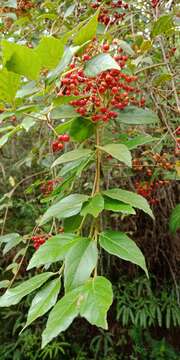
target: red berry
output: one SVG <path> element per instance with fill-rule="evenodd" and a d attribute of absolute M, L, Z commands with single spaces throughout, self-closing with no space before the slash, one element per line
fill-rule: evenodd
<path fill-rule="evenodd" d="M 108 51 L 110 47 L 108 43 L 104 43 L 106 44 L 103 44 L 103 51 Z"/>

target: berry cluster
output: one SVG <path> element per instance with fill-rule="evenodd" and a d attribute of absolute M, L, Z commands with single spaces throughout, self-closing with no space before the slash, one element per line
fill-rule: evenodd
<path fill-rule="evenodd" d="M 49 237 L 49 235 L 45 234 L 41 234 L 43 235 L 38 235 L 32 236 L 33 246 L 35 249 L 35 250 L 39 250 L 38 249 L 41 245 L 45 243 L 45 242 Z"/>
<path fill-rule="evenodd" d="M 20 10 L 26 11 L 34 7 L 34 5 L 31 1 L 25 0 L 17 0 L 17 9 Z"/>
<path fill-rule="evenodd" d="M 52 142 L 52 148 L 53 152 L 59 152 L 59 151 L 64 149 L 64 144 L 65 142 L 69 142 L 70 138 L 68 134 L 66 134 L 58 136 L 58 139 Z"/>
<path fill-rule="evenodd" d="M 58 91 L 58 96 L 62 96 L 64 95 L 69 96 L 71 95 L 80 96 L 80 99 L 70 101 L 70 105 L 74 106 L 77 112 L 82 116 L 90 116 L 90 119 L 95 122 L 100 121 L 106 122 L 119 116 L 116 110 L 123 110 L 127 105 L 131 104 L 141 106 L 145 106 L 145 99 L 141 98 L 137 99 L 137 94 L 140 94 L 140 90 L 137 86 L 137 76 L 129 75 L 117 69 L 113 69 L 102 72 L 96 77 L 87 77 L 84 72 L 83 69 L 84 62 L 90 60 L 92 56 L 96 55 L 98 47 L 95 39 L 92 44 L 87 47 L 86 51 L 82 57 L 75 57 L 70 65 L 70 71 L 67 72 L 65 76 L 61 81 L 61 85 Z M 109 49 L 113 51 L 114 49 L 114 59 L 119 65 L 121 69 L 124 68 L 129 56 L 122 54 L 124 50 L 115 43 L 112 45 L 112 49 L 110 49 L 110 45 L 106 41 L 101 48 L 100 51 L 107 52 Z"/>
<path fill-rule="evenodd" d="M 167 159 L 168 155 L 167 153 L 163 153 L 161 156 L 159 153 L 154 153 L 156 154 L 150 154 L 151 158 L 152 159 L 154 164 L 152 165 L 158 166 L 163 169 L 167 170 L 171 170 L 174 168 L 174 164 L 172 163 Z M 133 168 L 135 171 L 139 171 L 141 172 L 145 167 L 146 171 L 146 175 L 148 176 L 152 176 L 152 171 L 149 167 L 149 165 L 147 161 L 142 160 L 139 158 L 134 158 L 132 164 L 133 162 Z"/>
<path fill-rule="evenodd" d="M 44 181 L 40 188 L 41 193 L 46 196 L 50 194 L 54 189 L 55 187 L 59 182 L 60 181 L 64 179 L 61 178 L 53 180 L 49 180 L 45 182 Z"/>
<path fill-rule="evenodd" d="M 157 190 L 161 187 L 169 184 L 169 181 L 165 180 L 157 180 L 155 181 L 150 182 L 146 181 L 142 182 L 137 181 L 134 183 L 136 190 L 138 194 L 144 197 L 148 200 L 150 204 L 154 205 L 158 203 L 159 201 L 156 196 L 156 194 Z"/>
<path fill-rule="evenodd" d="M 152 0 L 151 3 L 152 7 L 155 8 L 157 7 L 160 1 L 161 0 Z"/>
<path fill-rule="evenodd" d="M 98 20 L 105 25 L 110 25 L 117 24 L 124 19 L 124 18 L 126 14 L 127 13 L 123 12 L 129 8 L 129 5 L 120 0 L 116 0 L 118 1 L 109 1 L 104 4 L 103 5 L 100 10 L 99 16 Z M 97 9 L 101 4 L 102 1 L 101 0 L 97 0 L 91 4 L 91 6 L 93 9 Z"/>

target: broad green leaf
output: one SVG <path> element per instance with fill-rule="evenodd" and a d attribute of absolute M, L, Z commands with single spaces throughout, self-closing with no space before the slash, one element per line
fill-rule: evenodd
<path fill-rule="evenodd" d="M 55 160 L 53 164 L 52 163 L 52 167 L 65 163 L 75 161 L 84 158 L 89 157 L 92 153 L 93 152 L 89 149 L 76 149 L 78 150 L 73 150 L 65 153 Z"/>
<path fill-rule="evenodd" d="M 30 81 L 28 82 L 18 90 L 16 94 L 16 98 L 21 98 L 32 95 L 36 93 L 41 91 L 41 88 L 37 86 L 35 81 Z"/>
<path fill-rule="evenodd" d="M 78 46 L 73 46 L 75 47 L 70 47 L 65 49 L 63 56 L 56 68 L 51 71 L 48 75 L 47 78 L 48 83 L 50 83 L 56 79 L 67 67 L 70 63 L 74 54 L 78 51 L 80 47 Z"/>
<path fill-rule="evenodd" d="M 65 12 L 64 14 L 64 18 L 66 18 L 72 15 L 73 13 L 75 8 L 75 4 L 73 4 L 69 6 L 68 7 Z"/>
<path fill-rule="evenodd" d="M 132 161 L 131 154 L 127 147 L 125 145 L 121 144 L 108 144 L 104 146 L 98 146 L 98 148 L 114 157 L 115 158 L 124 163 L 130 167 L 132 166 Z"/>
<path fill-rule="evenodd" d="M 43 37 L 35 50 L 39 57 L 41 61 L 41 67 L 44 68 L 51 69 L 55 68 L 58 64 L 63 55 L 64 51 L 64 42 L 51 36 L 47 37 Z"/>
<path fill-rule="evenodd" d="M 69 96 L 65 95 L 61 95 L 63 96 L 59 96 L 54 99 L 53 102 L 54 105 L 57 106 L 68 104 L 70 103 L 70 101 L 78 100 L 84 98 L 84 96 L 77 96 L 71 95 Z"/>
<path fill-rule="evenodd" d="M 124 214 L 136 214 L 136 213 L 132 206 L 123 203 L 117 200 L 106 197 L 104 199 L 104 208 L 105 210 L 109 210 L 115 212 L 120 212 Z"/>
<path fill-rule="evenodd" d="M 169 227 L 171 232 L 174 233 L 180 228 L 180 204 L 178 204 L 173 210 L 170 217 L 169 223 Z"/>
<path fill-rule="evenodd" d="M 88 279 L 91 274 L 97 263 L 98 254 L 97 247 L 95 241 L 85 238 L 81 238 L 78 242 L 74 244 L 68 253 L 65 258 L 65 267 L 64 274 L 65 286 L 66 292 L 78 287 L 82 284 Z"/>
<path fill-rule="evenodd" d="M 58 219 L 62 219 L 65 218 L 70 217 L 79 213 L 81 210 L 83 202 L 87 201 L 88 200 L 88 196 L 81 194 L 72 194 L 62 199 L 50 207 L 49 208 L 42 217 L 40 221 L 39 226 L 40 226 L 48 221 L 54 217 Z"/>
<path fill-rule="evenodd" d="M 23 75 L 30 79 L 37 79 L 40 71 L 41 65 L 41 61 L 34 49 L 30 49 L 26 46 L 20 45 L 3 40 L 2 42 L 3 58 L 4 64 L 10 72 L 11 71 L 12 71 L 18 74 Z"/>
<path fill-rule="evenodd" d="M 96 218 L 99 214 L 100 213 L 104 210 L 104 201 L 103 197 L 99 194 L 96 194 L 96 195 L 89 199 L 88 203 L 85 203 L 81 211 L 81 215 L 83 216 L 87 216 L 85 215 L 90 214 Z"/>
<path fill-rule="evenodd" d="M 79 310 L 80 305 L 83 298 L 82 291 L 82 286 L 68 293 L 59 300 L 53 308 L 49 315 L 48 321 L 47 322 L 46 327 L 42 335 L 42 348 L 43 348 L 54 338 L 60 333 L 68 328 L 75 318 L 76 317 L 78 316 Z"/>
<path fill-rule="evenodd" d="M 120 111 L 117 120 L 121 123 L 132 125 L 139 125 L 155 123 L 159 121 L 157 114 L 148 109 L 144 109 L 136 107 L 131 105 L 132 106 L 128 106 L 122 111 Z"/>
<path fill-rule="evenodd" d="M 70 131 L 69 133 L 73 140 L 81 142 L 91 137 L 94 133 L 95 126 L 92 122 L 87 119 L 82 117 L 77 117 L 79 118 L 74 119 L 71 124 Z"/>
<path fill-rule="evenodd" d="M 7 0 L 5 4 L 4 4 L 6 7 L 15 8 L 16 10 L 17 6 L 17 1 L 15 0 L 8 0 L 8 2 Z"/>
<path fill-rule="evenodd" d="M 50 313 L 47 324 L 42 336 L 42 347 L 44 347 L 55 337 L 60 333 L 68 328 L 73 321 L 79 314 L 83 317 L 87 319 L 91 324 L 107 329 L 107 324 L 106 315 L 108 310 L 112 303 L 113 296 L 111 283 L 103 277 L 98 276 L 90 280 L 85 284 L 71 291 L 66 294 L 59 300 Z"/>
<path fill-rule="evenodd" d="M 100 244 L 102 248 L 106 250 L 109 254 L 115 255 L 124 260 L 130 261 L 131 262 L 141 267 L 145 272 L 148 277 L 148 272 L 146 266 L 144 257 L 141 251 L 133 240 L 130 239 L 126 234 L 122 232 L 118 232 L 109 230 L 110 231 L 103 232 L 100 236 Z"/>
<path fill-rule="evenodd" d="M 108 326 L 107 321 L 107 313 L 112 303 L 113 297 L 112 286 L 109 280 L 101 276 L 96 277 L 91 279 L 84 285 L 83 293 L 84 291 L 85 300 L 81 302 L 80 311 L 80 315 L 85 318 L 93 325 L 103 328 L 107 330 Z"/>
<path fill-rule="evenodd" d="M 2 101 L 5 103 L 12 104 L 10 105 L 14 106 L 16 93 L 20 85 L 20 76 L 4 68 L 5 69 L 0 70 L 0 101 Z"/>
<path fill-rule="evenodd" d="M 94 77 L 101 73 L 102 72 L 111 69 L 115 69 L 120 70 L 120 68 L 118 64 L 111 56 L 112 55 L 107 54 L 103 53 L 105 54 L 101 54 L 97 55 L 90 60 L 86 62 L 85 69 L 84 71 L 86 76 L 90 77 Z"/>
<path fill-rule="evenodd" d="M 90 40 L 92 40 L 95 35 L 96 35 L 97 27 L 98 24 L 99 8 L 96 12 L 85 25 L 80 28 L 80 29 L 75 35 L 73 39 L 73 43 L 76 45 L 81 45 L 85 43 Z"/>
<path fill-rule="evenodd" d="M 141 146 L 149 143 L 154 141 L 158 141 L 159 139 L 160 138 L 156 138 L 149 135 L 140 135 L 138 136 L 137 136 L 133 138 L 126 141 L 123 141 L 123 144 L 127 146 L 129 150 L 131 150 L 137 148 L 139 146 Z"/>
<path fill-rule="evenodd" d="M 4 288 L 8 288 L 8 287 L 10 283 L 10 281 L 8 280 L 3 280 L 1 281 L 0 282 L 0 289 Z"/>
<path fill-rule="evenodd" d="M 78 229 L 82 221 L 83 217 L 79 215 L 77 215 L 64 219 L 64 229 L 65 233 L 67 232 L 71 232 L 71 231 L 73 232 Z"/>
<path fill-rule="evenodd" d="M 73 121 L 73 119 L 69 120 L 65 122 L 60 123 L 55 129 L 55 130 L 57 133 L 58 134 L 62 134 L 68 131 L 69 131 L 70 128 Z"/>
<path fill-rule="evenodd" d="M 80 239 L 73 234 L 66 233 L 64 234 L 59 234 L 52 237 L 39 247 L 39 248 L 33 255 L 29 263 L 27 270 L 29 270 L 34 267 L 38 267 L 42 265 L 50 264 L 64 259 L 65 256 L 73 244 Z"/>
<path fill-rule="evenodd" d="M 51 115 L 52 119 L 63 119 L 68 118 L 79 117 L 79 115 L 75 110 L 73 106 L 69 105 L 62 105 L 55 108 L 51 111 Z"/>
<path fill-rule="evenodd" d="M 9 138 L 9 133 L 8 133 L 4 135 L 0 138 L 0 148 L 6 144 L 8 142 Z"/>
<path fill-rule="evenodd" d="M 28 116 L 24 118 L 21 124 L 21 125 L 26 131 L 27 132 L 29 131 L 31 127 L 33 127 L 36 123 L 35 119 L 32 117 Z"/>
<path fill-rule="evenodd" d="M 154 219 L 154 217 L 151 209 L 146 199 L 142 196 L 133 192 L 121 189 L 115 188 L 116 189 L 112 189 L 105 191 L 104 192 L 105 195 L 113 199 L 121 201 L 132 206 L 133 207 L 138 208 L 144 211 L 144 212 L 148 214 Z"/>
<path fill-rule="evenodd" d="M 153 38 L 159 35 L 168 35 L 173 32 L 172 31 L 174 26 L 173 24 L 173 20 L 172 15 L 169 15 L 165 14 L 158 18 L 159 19 L 155 22 L 154 22 L 151 33 L 151 37 Z"/>
<path fill-rule="evenodd" d="M 28 312 L 27 321 L 25 326 L 23 330 L 38 318 L 45 314 L 47 312 L 55 305 L 60 289 L 61 283 L 59 278 L 57 279 L 51 280 L 51 281 L 44 285 L 42 289 L 37 292 L 39 293 L 37 293 L 32 301 L 30 308 Z"/>
<path fill-rule="evenodd" d="M 8 252 L 13 248 L 19 244 L 23 239 L 19 234 L 15 233 L 11 233 L 6 235 L 0 236 L 0 244 L 3 243 L 5 243 L 6 244 L 3 250 L 3 255 L 4 255 Z"/>
<path fill-rule="evenodd" d="M 19 303 L 21 299 L 35 290 L 45 283 L 50 277 L 54 275 L 54 273 L 50 272 L 46 272 L 41 274 L 40 274 L 30 278 L 19 285 L 6 291 L 5 294 L 0 297 L 0 307 L 7 307 Z"/>

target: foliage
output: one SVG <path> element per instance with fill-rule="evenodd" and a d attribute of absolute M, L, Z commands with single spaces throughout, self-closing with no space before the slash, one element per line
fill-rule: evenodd
<path fill-rule="evenodd" d="M 137 265 L 148 275 L 147 262 L 136 241 L 131 239 L 132 230 L 123 228 L 124 220 L 138 219 L 140 210 L 151 217 L 151 227 L 155 218 L 153 212 L 159 204 L 158 191 L 169 185 L 169 181 L 179 179 L 179 162 L 175 160 L 179 153 L 179 132 L 177 116 L 180 110 L 176 80 L 176 57 L 179 51 L 177 18 L 178 12 L 175 5 L 157 1 L 119 2 L 94 2 L 28 1 L 8 1 L 2 7 L 0 25 L 1 35 L 0 106 L 0 147 L 3 155 L 2 172 L 2 187 L 0 205 L 2 230 L 0 239 L 3 249 L 6 273 L 2 272 L 2 288 L 8 288 L 0 298 L 0 307 L 16 305 L 26 296 L 37 291 L 31 303 L 24 328 L 50 311 L 42 339 L 42 359 L 52 358 L 64 352 L 64 343 L 49 342 L 70 326 L 76 317 L 82 316 L 91 324 L 107 330 L 107 313 L 113 301 L 112 285 L 102 270 L 104 257 L 109 254 Z M 179 313 L 174 302 L 169 304 L 169 297 L 165 300 L 166 307 L 162 310 L 147 285 L 148 299 L 144 299 L 143 310 L 134 296 L 131 309 L 126 302 L 126 291 L 120 291 L 121 297 L 117 297 L 117 319 L 122 318 L 123 325 L 129 325 L 129 318 L 135 326 L 152 326 L 157 320 L 160 327 L 163 323 L 161 312 L 165 315 L 165 327 L 180 325 Z M 102 331 L 92 341 L 91 345 L 96 358 L 103 339 L 104 357 L 108 356 L 108 346 L 112 345 L 111 333 Z M 174 199 L 174 209 L 170 219 L 170 231 L 175 234 L 178 228 L 179 208 Z M 128 291 L 133 294 L 137 291 L 129 283 Z M 20 209 L 21 219 L 17 221 L 17 209 Z M 8 160 L 12 158 L 12 170 Z M 114 223 L 114 219 L 118 219 L 118 227 Z M 79 21 L 75 27 L 76 17 Z"/>

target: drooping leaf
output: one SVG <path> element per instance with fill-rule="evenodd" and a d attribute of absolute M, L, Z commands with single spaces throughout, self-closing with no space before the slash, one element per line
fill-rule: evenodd
<path fill-rule="evenodd" d="M 78 242 L 74 244 L 70 250 L 65 258 L 65 267 L 64 274 L 65 286 L 66 292 L 78 287 L 84 283 L 88 279 L 96 265 L 98 256 L 97 247 L 95 241 L 91 240 L 87 238 L 81 238 Z"/>
<path fill-rule="evenodd" d="M 98 148 L 114 157 L 115 158 L 124 163 L 130 167 L 132 166 L 132 161 L 131 154 L 127 147 L 125 145 L 121 144 L 108 144 L 104 146 L 98 146 Z"/>
<path fill-rule="evenodd" d="M 113 199 L 121 201 L 132 206 L 133 207 L 138 208 L 142 210 L 146 213 L 149 214 L 154 220 L 154 217 L 151 209 L 146 199 L 142 196 L 133 192 L 122 189 L 114 188 L 116 189 L 112 189 L 104 191 L 104 194 L 109 197 Z"/>
<path fill-rule="evenodd" d="M 137 148 L 139 146 L 140 146 L 150 143 L 154 141 L 158 141 L 159 139 L 160 138 L 156 138 L 149 135 L 139 135 L 135 137 L 134 137 L 131 139 L 124 141 L 123 140 L 123 144 L 127 146 L 129 150 L 131 150 Z"/>
<path fill-rule="evenodd" d="M 94 133 L 94 124 L 90 121 L 88 119 L 81 117 L 77 117 L 79 118 L 74 119 L 71 124 L 70 131 L 69 133 L 73 140 L 81 142 L 91 137 Z"/>
<path fill-rule="evenodd" d="M 52 69 L 56 67 L 61 59 L 63 55 L 64 51 L 64 42 L 51 36 L 47 37 L 43 37 L 38 45 L 35 50 L 39 57 L 41 61 L 41 67 L 43 68 Z"/>
<path fill-rule="evenodd" d="M 168 15 L 167 14 L 160 16 L 157 21 L 154 22 L 151 33 L 151 37 L 153 38 L 159 35 L 168 35 L 172 33 L 173 27 L 173 20 L 172 15 Z"/>
<path fill-rule="evenodd" d="M 79 238 L 73 234 L 66 233 L 64 234 L 59 234 L 52 237 L 39 247 L 39 248 L 33 255 L 29 263 L 27 270 L 29 270 L 34 267 L 38 267 L 42 265 L 50 264 L 64 259 L 65 256 L 69 250 L 73 245 L 76 241 L 79 241 Z"/>
<path fill-rule="evenodd" d="M 45 314 L 47 312 L 55 305 L 60 289 L 61 283 L 59 278 L 57 279 L 51 280 L 51 281 L 44 285 L 42 289 L 37 292 L 39 293 L 37 293 L 32 301 L 30 308 L 28 312 L 27 321 L 25 326 L 23 330 L 38 318 Z"/>
<path fill-rule="evenodd" d="M 75 161 L 80 159 L 89 157 L 92 153 L 93 152 L 89 149 L 76 149 L 78 150 L 73 150 L 65 153 L 55 160 L 53 164 L 52 163 L 52 167 L 65 163 Z"/>
<path fill-rule="evenodd" d="M 19 89 L 16 94 L 16 98 L 23 98 L 27 96 L 29 96 L 41 91 L 41 88 L 37 86 L 35 81 L 29 81 Z"/>
<path fill-rule="evenodd" d="M 58 219 L 61 219 L 69 217 L 78 214 L 81 210 L 83 202 L 87 201 L 88 200 L 88 196 L 81 194 L 72 194 L 62 199 L 50 207 L 49 208 L 42 217 L 39 224 L 40 226 L 48 221 L 54 217 Z"/>
<path fill-rule="evenodd" d="M 130 261 L 131 262 L 141 267 L 145 272 L 148 277 L 148 274 L 146 266 L 144 257 L 141 251 L 133 240 L 130 239 L 126 234 L 122 232 L 118 232 L 109 230 L 110 231 L 103 232 L 100 236 L 100 245 L 109 253 L 113 255 L 115 255 L 124 260 Z"/>
<path fill-rule="evenodd" d="M 111 198 L 105 197 L 104 200 L 104 208 L 105 210 L 109 210 L 115 212 L 120 212 L 124 214 L 136 214 L 136 213 L 132 206 L 131 206 L 127 204 L 122 203 L 122 202 Z"/>
<path fill-rule="evenodd" d="M 98 218 L 99 213 L 103 211 L 104 207 L 104 200 L 101 194 L 96 194 L 96 195 L 89 199 L 88 203 L 85 203 L 81 211 L 81 215 L 83 216 L 87 216 L 85 215 L 90 214 L 96 218 L 97 216 Z"/>
<path fill-rule="evenodd" d="M 6 244 L 3 250 L 3 255 L 4 255 L 8 252 L 13 248 L 19 244 L 19 243 L 23 241 L 23 239 L 19 234 L 15 233 L 11 233 L 6 235 L 0 236 L 0 243 L 4 243 Z"/>
<path fill-rule="evenodd" d="M 107 322 L 106 318 L 108 309 L 111 305 L 113 296 L 111 283 L 105 278 L 100 276 L 91 279 L 85 284 L 71 291 L 66 294 L 59 300 L 50 313 L 47 324 L 42 336 L 42 347 L 44 347 L 55 337 L 60 333 L 68 328 L 69 326 L 78 314 L 85 318 L 92 324 L 107 329 Z"/>
<path fill-rule="evenodd" d="M 83 286 L 80 287 L 69 292 L 60 299 L 53 308 L 50 314 L 47 322 L 46 327 L 42 335 L 42 348 L 43 348 L 55 337 L 60 333 L 68 328 L 78 314 L 79 313 L 79 309 L 80 303 L 82 300 L 82 294 L 81 296 Z"/>
<path fill-rule="evenodd" d="M 155 123 L 159 121 L 158 116 L 152 111 L 148 109 L 145 109 L 139 108 L 135 106 L 129 105 L 131 106 L 127 106 L 124 110 L 119 112 L 118 118 L 117 118 L 120 123 L 123 122 L 121 123 L 132 125 L 139 125 Z"/>
<path fill-rule="evenodd" d="M 5 294 L 0 297 L 0 307 L 7 307 L 19 303 L 21 299 L 35 290 L 45 283 L 50 277 L 54 275 L 54 273 L 50 272 L 47 272 L 40 274 L 33 277 L 25 281 L 19 285 L 6 291 Z"/>
<path fill-rule="evenodd" d="M 41 61 L 38 56 L 34 49 L 30 49 L 24 45 L 20 45 L 3 40 L 2 43 L 3 54 L 3 58 L 4 64 L 9 71 L 12 71 L 18 74 L 23 75 L 30 79 L 37 79 L 40 71 L 41 65 Z"/>
<path fill-rule="evenodd" d="M 171 232 L 174 233 L 180 228 L 180 204 L 177 204 L 175 208 L 173 210 L 170 217 L 169 223 L 169 227 Z"/>
<path fill-rule="evenodd" d="M 79 117 L 79 115 L 75 110 L 73 106 L 69 105 L 61 105 L 55 108 L 51 111 L 51 115 L 52 119 L 66 119 L 75 117 Z"/>
<path fill-rule="evenodd" d="M 19 75 L 7 70 L 5 67 L 4 69 L 0 70 L 0 101 L 2 101 L 5 103 L 12 104 L 10 105 L 14 106 L 14 104 L 16 93 L 20 85 L 20 77 Z"/>
<path fill-rule="evenodd" d="M 96 35 L 97 27 L 98 24 L 99 8 L 96 12 L 85 25 L 81 27 L 75 35 L 73 39 L 74 44 L 77 45 L 81 45 L 85 43 L 90 40 L 92 40 L 95 35 Z"/>
<path fill-rule="evenodd" d="M 79 215 L 77 215 L 64 219 L 64 229 L 65 233 L 67 232 L 71 232 L 71 231 L 73 232 L 78 229 L 82 221 L 83 217 Z"/>
<path fill-rule="evenodd" d="M 32 127 L 36 124 L 36 123 L 35 119 L 33 117 L 29 116 L 28 116 L 24 118 L 21 124 L 21 125 L 26 131 L 27 133 L 31 128 Z"/>
<path fill-rule="evenodd" d="M 107 321 L 107 312 L 112 304 L 113 296 L 112 290 L 112 286 L 109 280 L 102 276 L 98 276 L 90 279 L 84 286 L 83 292 L 84 290 L 85 301 L 82 301 L 80 309 L 80 315 L 85 318 L 93 325 L 103 328 L 107 330 L 108 326 Z"/>
<path fill-rule="evenodd" d="M 111 69 L 115 69 L 120 70 L 120 68 L 118 64 L 111 56 L 112 55 L 107 54 L 103 53 L 105 54 L 101 54 L 97 55 L 90 60 L 86 62 L 85 69 L 84 71 L 86 76 L 90 77 L 94 77 L 101 73 L 102 72 Z"/>
<path fill-rule="evenodd" d="M 122 48 L 126 54 L 127 53 L 129 55 L 133 56 L 135 54 L 133 49 L 132 48 L 129 43 L 123 40 L 119 40 L 118 42 L 118 46 Z"/>

